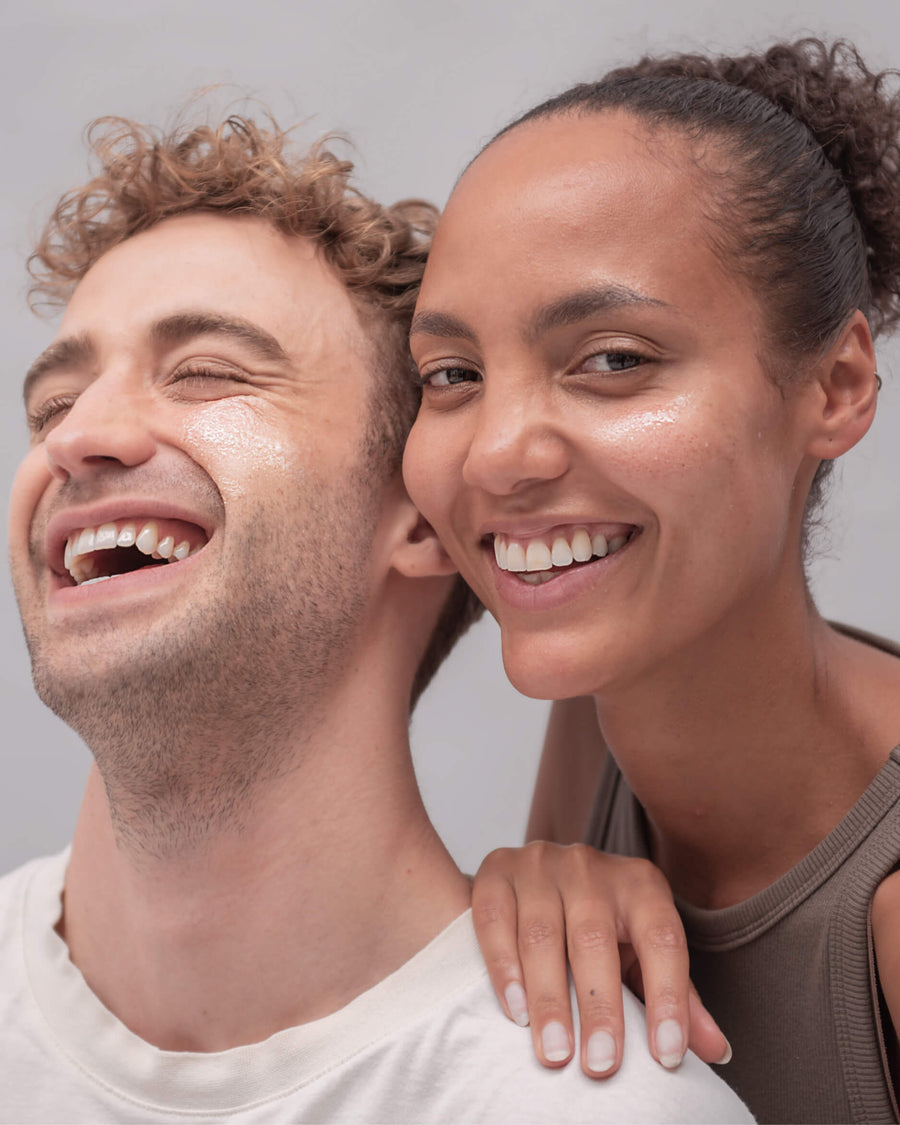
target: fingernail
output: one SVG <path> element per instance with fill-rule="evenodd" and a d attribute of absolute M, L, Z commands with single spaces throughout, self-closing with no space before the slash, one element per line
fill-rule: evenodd
<path fill-rule="evenodd" d="M 683 1058 L 685 1050 L 683 1033 L 679 1023 L 673 1019 L 665 1019 L 658 1025 L 656 1033 L 656 1042 L 659 1061 L 665 1068 L 672 1069 L 678 1067 Z"/>
<path fill-rule="evenodd" d="M 514 1022 L 523 1027 L 527 1026 L 529 1022 L 529 1017 L 525 992 L 522 986 L 517 982 L 512 982 L 506 988 L 504 996 L 509 1013 Z"/>
<path fill-rule="evenodd" d="M 716 1065 L 726 1065 L 732 1060 L 732 1049 L 730 1044 L 726 1039 L 725 1044 L 725 1050 L 721 1058 L 717 1060 Z"/>
<path fill-rule="evenodd" d="M 595 1031 L 588 1039 L 586 1051 L 586 1060 L 588 1068 L 594 1073 L 601 1074 L 611 1069 L 616 1060 L 616 1042 L 608 1031 Z"/>
<path fill-rule="evenodd" d="M 560 1062 L 568 1058 L 570 1053 L 570 1046 L 568 1034 L 562 1024 L 554 1021 L 547 1024 L 544 1028 L 541 1036 L 542 1048 L 545 1059 L 549 1062 Z"/>

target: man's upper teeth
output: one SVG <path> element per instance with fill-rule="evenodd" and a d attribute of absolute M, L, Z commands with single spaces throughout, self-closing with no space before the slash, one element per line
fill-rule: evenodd
<path fill-rule="evenodd" d="M 587 562 L 593 557 L 604 557 L 617 551 L 628 541 L 629 534 L 619 533 L 609 537 L 600 532 L 592 534 L 584 527 L 576 527 L 569 530 L 556 532 L 546 538 L 536 537 L 523 542 L 503 534 L 495 534 L 493 543 L 496 562 L 501 570 L 521 573 L 548 571 L 555 567 L 568 567 L 574 562 Z"/>
<path fill-rule="evenodd" d="M 97 576 L 94 555 L 100 551 L 134 547 L 143 554 L 161 560 L 182 561 L 203 544 L 198 544 L 193 547 L 188 539 L 168 533 L 161 534 L 157 520 L 150 519 L 142 522 L 126 521 L 119 524 L 110 522 L 94 527 L 86 527 L 76 531 L 67 539 L 64 555 L 64 566 L 78 585 L 94 580 Z"/>

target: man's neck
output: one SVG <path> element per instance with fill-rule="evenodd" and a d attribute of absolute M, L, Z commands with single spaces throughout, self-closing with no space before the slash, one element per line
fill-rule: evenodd
<path fill-rule="evenodd" d="M 302 757 L 293 770 L 258 788 L 231 828 L 220 826 L 165 855 L 115 831 L 104 784 L 97 769 L 92 772 L 74 840 L 60 928 L 74 962 L 103 1003 L 137 1034 L 163 1049 L 210 1051 L 262 1040 L 279 1029 L 321 1017 L 342 1006 L 400 966 L 468 906 L 468 885 L 434 832 L 419 798 L 409 754 L 404 716 L 388 714 L 369 694 L 368 700 L 342 701 L 304 742 Z"/>

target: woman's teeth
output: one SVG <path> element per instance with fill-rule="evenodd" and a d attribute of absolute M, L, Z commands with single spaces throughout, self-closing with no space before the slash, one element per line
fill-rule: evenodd
<path fill-rule="evenodd" d="M 618 534 L 609 538 L 599 532 L 591 535 L 586 528 L 580 527 L 569 532 L 556 534 L 548 539 L 530 539 L 526 545 L 500 534 L 495 534 L 493 544 L 496 563 L 499 569 L 521 575 L 524 580 L 536 584 L 552 578 L 554 568 L 566 568 L 576 562 L 586 562 L 594 558 L 602 558 L 614 553 L 628 542 L 629 534 Z"/>

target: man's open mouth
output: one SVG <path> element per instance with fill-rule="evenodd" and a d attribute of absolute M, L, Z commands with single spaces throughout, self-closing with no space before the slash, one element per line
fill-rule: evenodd
<path fill-rule="evenodd" d="M 498 533 L 493 535 L 494 556 L 499 569 L 517 574 L 520 579 L 531 584 L 539 584 L 555 577 L 561 572 L 577 565 L 589 563 L 616 553 L 639 532 L 633 525 L 623 525 L 614 529 L 607 527 L 606 533 L 586 526 L 567 527 L 556 529 L 544 536 L 515 537 Z"/>
<path fill-rule="evenodd" d="M 112 578 L 150 566 L 167 565 L 181 561 L 196 553 L 206 545 L 207 536 L 199 526 L 184 521 L 152 518 L 144 520 L 129 519 L 76 530 L 67 538 L 63 565 L 75 584 L 79 586 Z"/>

